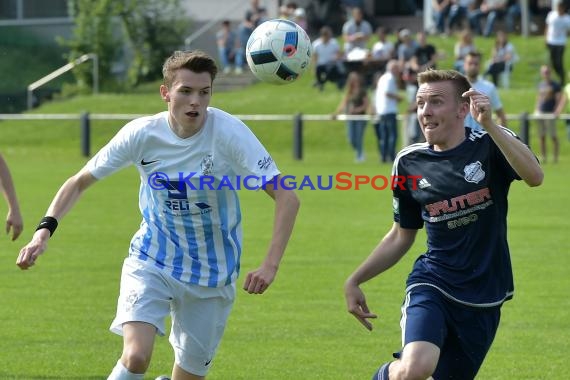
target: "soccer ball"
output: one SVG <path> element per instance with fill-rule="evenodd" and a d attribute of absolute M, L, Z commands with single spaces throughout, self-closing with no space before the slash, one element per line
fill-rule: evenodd
<path fill-rule="evenodd" d="M 254 75 L 262 81 L 274 84 L 285 84 L 293 82 L 309 67 L 312 51 L 312 47 L 310 39 L 304 30 L 294 22 L 283 19 L 273 19 L 262 23 L 253 31 L 247 43 L 246 50 L 246 58 L 249 66 Z"/>

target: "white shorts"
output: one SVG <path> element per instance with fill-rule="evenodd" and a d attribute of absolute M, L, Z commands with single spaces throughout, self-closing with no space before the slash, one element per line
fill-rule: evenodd
<path fill-rule="evenodd" d="M 127 322 L 145 322 L 156 326 L 158 335 L 165 335 L 165 319 L 170 313 L 172 320 L 172 327 L 169 339 L 175 353 L 176 364 L 187 372 L 200 376 L 206 376 L 222 336 L 235 298 L 235 283 L 221 288 L 211 288 L 180 282 L 150 263 L 129 257 L 124 260 L 116 316 L 110 327 L 111 332 L 122 335 L 122 325 Z"/>

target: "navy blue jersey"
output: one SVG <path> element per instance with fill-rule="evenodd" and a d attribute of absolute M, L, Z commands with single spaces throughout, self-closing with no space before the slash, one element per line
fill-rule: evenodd
<path fill-rule="evenodd" d="M 402 150 L 394 163 L 393 174 L 407 178 L 405 186 L 394 186 L 394 220 L 407 229 L 420 229 L 425 223 L 427 238 L 427 251 L 417 259 L 407 281 L 408 289 L 420 285 L 433 286 L 455 301 L 468 305 L 480 307 L 496 306 L 511 298 L 514 290 L 511 264 L 507 238 L 506 220 L 508 207 L 507 196 L 511 181 L 519 178 L 486 131 L 476 131 L 466 128 L 466 139 L 458 147 L 445 151 L 435 151 L 425 143 L 412 145 Z M 515 134 L 505 128 L 506 133 Z"/>

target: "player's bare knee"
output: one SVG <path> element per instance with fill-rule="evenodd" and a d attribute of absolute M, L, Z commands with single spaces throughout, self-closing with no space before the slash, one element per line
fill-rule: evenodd
<path fill-rule="evenodd" d="M 425 372 L 420 370 L 416 368 L 408 368 L 403 372 L 401 372 L 401 376 L 397 377 L 398 379 L 403 380 L 425 380 L 431 378 L 430 374 L 432 373 L 430 372 Z"/>
<path fill-rule="evenodd" d="M 434 369 L 432 364 L 424 361 L 418 360 L 410 360 L 400 363 L 397 379 L 404 380 L 425 380 L 429 378 L 433 373 Z"/>
<path fill-rule="evenodd" d="M 145 373 L 150 363 L 151 358 L 150 354 L 143 351 L 133 350 L 129 350 L 124 352 L 122 356 L 122 360 L 123 364 L 130 372 L 135 373 Z"/>

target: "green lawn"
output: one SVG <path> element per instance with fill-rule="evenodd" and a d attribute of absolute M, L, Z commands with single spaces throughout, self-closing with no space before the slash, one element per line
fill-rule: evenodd
<path fill-rule="evenodd" d="M 0 322 L 0 379 L 105 379 L 121 352 L 121 339 L 107 330 L 115 312 L 121 264 L 140 219 L 137 202 L 138 176 L 133 168 L 125 170 L 91 188 L 71 212 L 63 219 L 46 252 L 33 269 L 24 273 L 14 265 L 18 251 L 27 242 L 60 184 L 87 161 L 80 155 L 78 122 L 46 121 L 0 121 L 0 150 L 12 169 L 26 224 L 23 236 L 15 244 L 6 237 L 0 238 Z M 355 191 L 298 191 L 302 204 L 294 235 L 275 282 L 264 296 L 252 296 L 240 290 L 209 379 L 285 380 L 294 379 L 358 380 L 369 378 L 377 365 L 387 360 L 400 343 L 399 317 L 405 278 L 415 258 L 425 249 L 423 230 L 407 256 L 390 271 L 365 285 L 371 309 L 379 315 L 373 332 L 366 331 L 345 309 L 342 288 L 344 279 L 365 257 L 392 224 L 391 192 L 366 189 Z M 569 373 L 570 303 L 566 294 L 569 285 L 568 222 L 570 151 L 562 121 L 558 124 L 563 149 L 560 164 L 544 164 L 545 181 L 542 187 L 530 189 L 520 183 L 513 184 L 510 197 L 509 236 L 516 283 L 516 297 L 504 306 L 500 330 L 478 379 L 566 379 Z M 341 171 L 370 175 L 390 175 L 390 165 L 378 165 L 372 128 L 366 130 L 367 163 L 354 165 L 342 122 L 305 122 L 305 160 L 293 161 L 291 122 L 252 122 L 248 123 L 271 152 L 283 173 L 301 176 L 333 175 Z M 321 94 L 311 87 L 310 75 L 297 83 L 280 87 L 259 84 L 238 92 L 214 94 L 213 105 L 238 114 L 325 114 L 334 111 L 341 94 L 331 89 Z M 155 113 L 165 108 L 156 92 L 127 95 L 102 94 L 46 104 L 35 113 L 78 113 L 82 111 L 118 113 Z M 243 274 L 257 266 L 263 258 L 271 231 L 273 203 L 262 193 L 243 191 L 244 231 Z M 533 110 L 537 67 L 542 46 L 537 38 L 519 66 L 525 82 L 516 78 L 519 68 L 515 69 L 512 90 L 500 91 L 508 114 Z M 166 337 L 158 340 L 147 378 L 171 371 L 172 353 Z M 123 123 L 106 121 L 93 121 L 93 150 L 100 148 Z M 537 148 L 536 133 L 532 133 L 531 147 Z M 5 203 L 0 202 L 0 214 L 5 213 Z M 517 122 L 510 126 L 518 132 Z"/>

